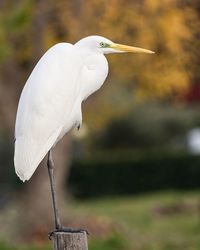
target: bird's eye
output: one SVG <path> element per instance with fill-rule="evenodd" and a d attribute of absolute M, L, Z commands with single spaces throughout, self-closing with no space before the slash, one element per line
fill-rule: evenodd
<path fill-rule="evenodd" d="M 108 44 L 103 42 L 100 42 L 100 47 L 103 48 L 108 47 Z"/>

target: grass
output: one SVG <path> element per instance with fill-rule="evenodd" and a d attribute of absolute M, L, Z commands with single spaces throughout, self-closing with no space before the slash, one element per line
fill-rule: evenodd
<path fill-rule="evenodd" d="M 81 213 L 86 215 L 103 216 L 122 226 L 121 233 L 128 240 L 130 249 L 139 250 L 152 250 L 150 249 L 158 250 L 179 249 L 183 250 L 185 249 L 189 250 L 200 249 L 200 196 L 199 192 L 167 192 L 161 193 L 137 196 L 138 197 L 110 198 L 87 201 L 74 204 L 74 213 L 77 214 Z"/>
<path fill-rule="evenodd" d="M 128 197 L 104 198 L 93 200 L 72 202 L 71 206 L 72 216 L 82 216 L 88 218 L 102 218 L 102 221 L 108 221 L 116 225 L 117 229 L 112 231 L 105 236 L 100 238 L 97 238 L 90 236 L 89 241 L 89 250 L 187 250 L 200 250 L 200 192 L 164 192 Z M 2 243 L 0 246 L 0 250 L 47 250 L 52 248 L 49 245 L 41 248 L 33 247 L 26 247 L 10 246 Z"/>

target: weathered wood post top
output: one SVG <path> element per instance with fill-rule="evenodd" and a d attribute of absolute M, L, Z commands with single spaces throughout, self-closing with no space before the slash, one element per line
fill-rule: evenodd
<path fill-rule="evenodd" d="M 88 250 L 87 235 L 87 233 L 85 232 L 72 233 L 64 232 L 54 232 L 51 238 L 53 241 L 54 250 Z"/>

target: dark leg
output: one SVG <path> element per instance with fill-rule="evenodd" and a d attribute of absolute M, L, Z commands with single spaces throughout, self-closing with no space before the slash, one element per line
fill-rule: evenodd
<path fill-rule="evenodd" d="M 54 216 L 55 222 L 55 226 L 56 230 L 57 230 L 61 229 L 61 225 L 60 220 L 58 214 L 58 210 L 56 198 L 55 184 L 53 171 L 54 165 L 52 157 L 52 154 L 51 149 L 48 153 L 48 158 L 47 163 L 49 176 L 51 189 L 52 198 L 53 206 Z"/>
<path fill-rule="evenodd" d="M 49 238 L 51 238 L 52 234 L 55 232 L 64 232 L 75 233 L 84 232 L 84 230 L 87 234 L 89 233 L 85 230 L 81 229 L 76 229 L 64 227 L 61 224 L 58 214 L 58 210 L 56 198 L 55 184 L 53 171 L 54 165 L 52 157 L 52 154 L 51 149 L 48 153 L 48 157 L 47 162 L 49 176 L 51 189 L 52 199 L 53 203 L 53 207 L 55 223 L 55 230 L 49 233 Z"/>

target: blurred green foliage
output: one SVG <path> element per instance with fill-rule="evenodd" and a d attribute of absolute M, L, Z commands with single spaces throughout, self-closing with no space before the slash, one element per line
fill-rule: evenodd
<path fill-rule="evenodd" d="M 36 246 L 20 246 L 20 243 L 19 246 L 15 244 L 11 244 L 2 242 L 0 242 L 0 250 L 48 250 L 53 249 L 49 246 L 44 246 L 40 247 Z"/>
<path fill-rule="evenodd" d="M 74 215 L 83 214 L 86 216 L 100 216 L 105 219 L 106 218 L 115 222 L 118 227 L 119 232 L 124 236 L 129 245 L 124 249 L 141 250 L 196 250 L 200 249 L 200 242 L 199 235 L 200 231 L 199 208 L 199 192 L 174 192 L 163 192 L 151 194 L 125 197 L 117 197 L 113 198 L 109 197 L 105 199 L 98 199 L 76 202 L 74 203 L 73 208 Z"/>
<path fill-rule="evenodd" d="M 89 143 L 90 157 L 97 150 L 109 150 L 106 155 L 93 156 L 89 161 L 78 162 L 73 166 L 71 174 L 76 176 L 73 182 L 72 188 L 75 193 L 84 196 L 83 191 L 94 196 L 103 192 L 109 194 L 131 191 L 137 192 L 160 188 L 185 187 L 199 187 L 199 158 L 181 154 L 174 156 L 177 152 L 185 149 L 185 140 L 187 132 L 192 128 L 200 125 L 198 107 L 191 107 L 187 109 L 183 106 L 185 93 L 194 85 L 199 83 L 200 76 L 199 65 L 199 57 L 200 45 L 199 41 L 200 13 L 199 0 L 146 0 L 142 1 L 112 0 L 92 0 L 88 1 L 78 0 L 69 1 L 63 0 L 56 1 L 48 0 L 39 1 L 25 0 L 8 0 L 0 2 L 0 133 L 7 138 L 0 137 L 1 205 L 7 204 L 2 198 L 16 180 L 12 166 L 13 137 L 14 125 L 17 103 L 23 86 L 35 63 L 49 47 L 59 42 L 75 42 L 84 36 L 96 34 L 103 35 L 114 41 L 156 50 L 156 56 L 133 55 L 127 54 L 109 56 L 110 69 L 111 73 L 108 79 L 108 83 L 95 98 L 90 98 L 84 108 L 84 119 L 89 127 L 88 140 L 83 139 Z M 90 249 L 97 250 L 101 249 L 110 250 L 116 249 L 123 250 L 127 249 L 146 250 L 200 249 L 199 234 L 199 212 L 178 214 L 177 216 L 157 216 L 151 212 L 157 203 L 176 203 L 180 195 L 162 194 L 159 196 L 115 201 L 111 199 L 107 200 L 92 201 L 83 207 L 90 212 L 96 211 L 116 219 L 129 226 L 128 231 L 133 231 L 129 240 L 135 247 L 128 246 L 124 235 L 111 235 L 104 239 L 92 241 Z M 1 243 L 0 249 L 5 250 L 39 250 L 45 248 L 12 246 Z M 141 150 L 145 149 L 143 153 L 122 152 L 121 148 Z M 140 105 L 147 100 L 156 100 L 160 101 L 155 104 Z M 199 194 L 191 199 L 197 201 Z M 114 148 L 115 152 L 110 153 Z M 46 249 L 50 249 L 49 244 Z"/>
<path fill-rule="evenodd" d="M 129 112 L 133 105 L 133 98 L 142 101 L 156 98 L 160 100 L 178 100 L 199 77 L 198 65 L 199 61 L 199 51 L 198 33 L 200 25 L 199 20 L 199 11 L 197 1 L 178 0 L 174 1 L 146 0 L 141 2 L 121 0 L 116 1 L 92 0 L 87 2 L 80 0 L 68 1 L 62 0 L 58 2 L 47 0 L 41 1 L 22 0 L 18 1 L 3 1 L 0 6 L 0 59 L 1 63 L 0 76 L 0 112 L 5 116 L 4 120 L 8 119 L 8 107 L 5 107 L 6 101 L 10 103 L 9 111 L 13 112 L 23 85 L 35 63 L 47 49 L 56 43 L 65 41 L 74 43 L 82 37 L 94 34 L 103 35 L 117 42 L 149 48 L 158 52 L 155 56 L 134 55 L 126 54 L 109 56 L 111 75 L 108 81 L 109 87 L 104 88 L 99 96 L 91 100 L 92 105 L 87 105 L 85 118 L 90 128 L 99 131 L 114 117 L 121 117 L 125 112 Z M 6 122 L 11 126 L 14 118 Z M 11 91 L 12 95 L 8 97 Z"/>
<path fill-rule="evenodd" d="M 127 241 L 124 237 L 124 236 L 118 234 L 114 234 L 112 235 L 102 240 L 103 239 L 97 239 L 90 242 L 92 243 L 89 243 L 89 249 L 94 250 L 127 250 L 129 249 L 129 245 Z"/>
<path fill-rule="evenodd" d="M 100 153 L 98 155 L 85 159 L 87 160 L 82 159 L 74 162 L 69 175 L 68 182 L 68 187 L 74 196 L 80 198 L 92 198 L 102 196 L 123 195 L 162 190 L 177 189 L 196 189 L 200 188 L 199 178 L 200 180 L 199 156 L 192 156 L 184 153 L 164 152 L 158 151 L 151 151 L 139 153 L 132 151 L 123 151 Z"/>
<path fill-rule="evenodd" d="M 129 248 L 129 246 L 126 239 L 125 239 L 123 235 L 117 234 L 111 234 L 111 235 L 107 237 L 104 239 L 94 239 L 90 241 L 89 242 L 89 249 L 92 250 L 128 250 Z M 40 247 L 38 246 L 19 246 L 15 246 L 7 243 L 1 242 L 0 243 L 0 250 L 48 250 L 52 249 L 52 247 L 48 245 L 44 245 Z"/>
<path fill-rule="evenodd" d="M 119 118 L 114 119 L 102 130 L 92 136 L 91 146 L 101 150 L 107 149 L 112 150 L 124 148 L 125 149 L 131 148 L 140 149 L 157 149 L 158 150 L 167 148 L 171 150 L 187 150 L 187 134 L 192 128 L 200 126 L 200 120 L 199 105 L 195 106 L 174 105 L 164 104 L 152 102 L 150 103 L 136 103 L 130 111 Z"/>
<path fill-rule="evenodd" d="M 11 3 L 11 1 L 6 4 L 2 4 L 0 11 L 0 61 L 2 64 L 6 62 L 9 58 L 13 58 L 15 54 L 16 43 L 20 40 L 23 44 L 25 42 L 21 40 L 25 38 L 21 38 L 25 35 L 24 33 L 28 28 L 30 24 L 31 17 L 32 1 L 28 0 L 30 1 L 21 1 L 20 4 L 16 2 Z"/>
<path fill-rule="evenodd" d="M 199 237 L 200 229 L 200 223 L 199 216 L 200 212 L 199 207 L 199 192 L 161 192 L 157 193 L 132 197 L 119 197 L 103 199 L 98 199 L 72 202 L 70 206 L 72 211 L 72 215 L 75 216 L 97 217 L 107 219 L 116 225 L 118 230 L 117 233 L 111 233 L 99 239 L 91 235 L 88 241 L 90 250 L 144 250 L 196 250 L 200 249 L 200 241 Z M 4 243 L 1 241 L 0 246 L 0 250 L 50 250 L 52 248 L 50 243 L 45 243 L 41 246 L 27 244 L 26 246 L 19 244 Z"/>

